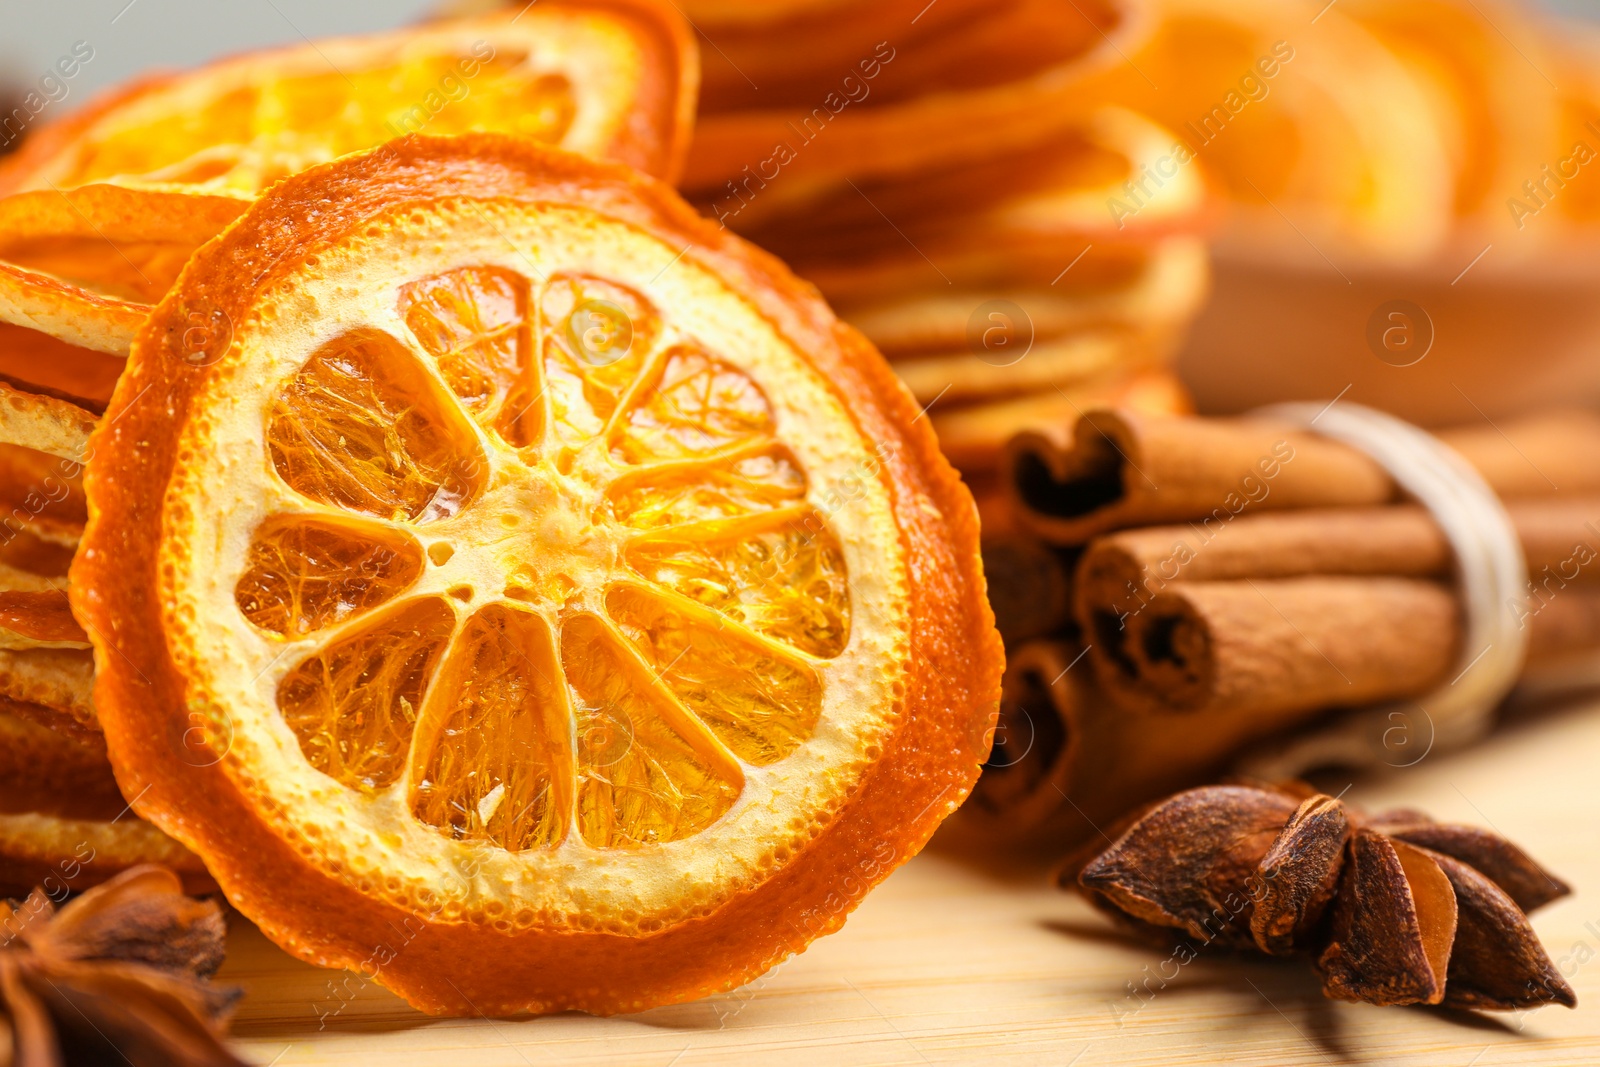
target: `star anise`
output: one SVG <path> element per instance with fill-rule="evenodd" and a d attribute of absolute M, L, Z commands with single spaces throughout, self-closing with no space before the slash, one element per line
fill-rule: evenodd
<path fill-rule="evenodd" d="M 1439 823 L 1411 810 L 1369 815 L 1298 782 L 1274 786 L 1220 785 L 1186 791 L 1144 809 L 1127 819 L 1109 847 L 1084 864 L 1069 864 L 1062 874 L 1063 885 L 1075 883 L 1099 906 L 1144 932 L 1171 940 L 1175 932 L 1205 944 L 1278 956 L 1312 954 L 1328 997 L 1385 1005 L 1429 1004 L 1472 1009 L 1514 1010 L 1554 1003 L 1575 1007 L 1575 994 L 1550 961 L 1525 915 L 1571 890 L 1504 838 L 1479 828 Z"/>
<path fill-rule="evenodd" d="M 177 876 L 162 867 L 135 867 L 71 900 L 60 909 L 39 889 L 19 904 L 0 902 L 0 1063 L 12 1067 L 60 1067 L 112 1063 L 146 1067 L 245 1067 L 222 1043 L 225 1026 L 239 992 L 206 982 L 222 961 L 225 923 L 218 903 L 184 896 Z"/>

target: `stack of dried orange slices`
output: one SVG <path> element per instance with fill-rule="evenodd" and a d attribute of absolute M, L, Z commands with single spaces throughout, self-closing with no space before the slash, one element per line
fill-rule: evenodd
<path fill-rule="evenodd" d="M 832 929 L 962 801 L 988 751 L 1002 657 L 978 564 L 976 512 L 914 403 L 875 351 L 779 263 L 703 220 L 652 176 L 536 144 L 538 138 L 671 177 L 686 139 L 695 63 L 683 25 L 646 0 L 594 0 L 348 42 L 303 49 L 245 58 L 129 91 L 40 138 L 0 170 L 0 256 L 14 260 L 15 296 L 0 314 L 52 358 L 0 361 L 0 436 L 19 457 L 0 477 L 56 510 L 23 516 L 16 554 L 0 547 L 0 652 L 28 657 L 28 671 L 0 671 L 0 729 L 38 766 L 0 801 L 16 818 L 70 820 L 69 790 L 108 828 L 138 827 L 147 855 L 214 878 L 235 906 L 291 952 L 322 965 L 359 968 L 430 1012 L 631 1011 L 735 986 Z M 71 827 L 0 847 L 26 874 L 70 863 Z M 411 93 L 427 113 L 425 132 L 377 145 L 410 110 Z M 482 79 L 435 109 L 424 90 L 447 79 Z M 140 821 L 112 807 L 101 745 Z M 85 861 L 73 887 L 111 873 Z"/>
<path fill-rule="evenodd" d="M 139 227 L 146 233 L 194 234 L 193 220 L 224 225 L 243 203 L 181 205 L 171 194 L 137 192 L 106 185 L 64 192 L 23 193 L 0 200 L 0 255 L 30 263 L 0 262 L 0 737 L 0 891 L 16 894 L 41 883 L 54 897 L 98 883 L 139 862 L 161 862 L 178 870 L 191 890 L 213 886 L 197 858 L 130 812 L 114 781 L 92 705 L 93 660 L 88 638 L 68 608 L 68 570 L 87 514 L 80 478 L 89 436 L 121 371 L 132 339 L 158 293 L 132 291 L 117 278 L 139 268 L 81 255 L 84 231 L 93 226 L 123 236 Z M 61 269 L 76 257 L 82 265 L 70 277 L 44 269 Z M 132 257 L 152 251 L 130 241 Z"/>
<path fill-rule="evenodd" d="M 0 894 L 19 895 L 40 884 L 54 898 L 95 883 L 140 862 L 161 862 L 176 870 L 192 892 L 214 887 L 197 858 L 150 825 L 132 816 L 115 783 L 89 699 L 93 667 L 88 637 L 72 617 L 67 596 L 67 570 L 82 531 L 86 508 L 79 476 L 94 415 L 65 401 L 30 394 L 0 385 L 0 621 L 0 795 Z"/>
<path fill-rule="evenodd" d="M 662 0 L 556 0 L 524 14 L 440 22 L 408 30 L 255 53 L 123 89 L 31 137 L 24 150 L 0 163 L 0 514 L 0 731 L 7 740 L 0 758 L 0 889 L 26 889 L 42 880 L 55 892 L 88 887 L 143 859 L 175 865 L 195 887 L 209 884 L 198 859 L 130 813 L 113 784 L 91 692 L 94 672 L 88 637 L 68 612 L 68 569 L 86 513 L 79 477 L 89 431 L 109 401 L 134 335 L 196 249 L 237 218 L 267 183 L 309 165 L 419 129 L 449 133 L 480 129 L 509 131 L 673 176 L 683 156 L 697 77 L 697 60 L 680 18 Z M 228 343 L 228 323 L 197 316 L 185 321 L 180 341 L 188 359 L 203 362 Z"/>

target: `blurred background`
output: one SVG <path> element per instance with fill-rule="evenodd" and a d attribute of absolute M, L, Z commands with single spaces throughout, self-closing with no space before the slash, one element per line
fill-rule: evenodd
<path fill-rule="evenodd" d="M 435 5 L 429 0 L 340 0 L 336 4 L 309 0 L 248 0 L 244 3 L 219 4 L 192 0 L 84 0 L 58 4 L 41 4 L 17 0 L 0 1 L 0 62 L 10 82 L 23 82 L 44 72 L 78 40 L 94 46 L 95 57 L 73 81 L 71 101 L 158 67 L 188 67 L 229 53 L 265 45 L 295 43 L 307 37 L 347 34 L 396 26 L 416 20 Z"/>

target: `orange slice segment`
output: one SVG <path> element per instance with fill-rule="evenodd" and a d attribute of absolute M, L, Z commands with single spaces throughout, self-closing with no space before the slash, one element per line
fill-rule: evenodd
<path fill-rule="evenodd" d="M 840 655 L 846 645 L 851 624 L 847 568 L 841 546 L 827 524 L 817 514 L 774 512 L 755 522 L 701 524 L 634 541 L 629 560 L 642 576 L 718 613 L 720 622 L 736 623 L 803 653 L 824 658 Z"/>
<path fill-rule="evenodd" d="M 410 134 L 446 135 L 483 130 L 517 134 L 590 155 L 614 159 L 664 177 L 674 177 L 685 151 L 698 76 L 697 54 L 681 18 L 668 3 L 655 0 L 550 0 L 499 15 L 442 21 L 381 34 L 313 42 L 226 59 L 184 74 L 151 78 L 120 91 L 41 131 L 0 167 L 0 194 L 26 189 L 70 188 L 94 182 L 173 188 L 249 198 L 286 174 Z"/>
<path fill-rule="evenodd" d="M 456 464 L 477 465 L 477 446 L 463 412 L 446 402 L 434 381 L 395 338 L 381 331 L 356 331 L 339 336 L 317 351 L 284 386 L 267 411 L 267 445 L 276 473 L 292 489 L 314 501 L 383 517 L 424 521 L 454 513 L 469 490 Z"/>
<path fill-rule="evenodd" d="M 350 523 L 301 520 L 265 525 L 251 542 L 248 566 L 235 588 L 235 599 L 243 616 L 262 630 L 288 638 L 301 637 L 346 620 L 386 602 L 416 581 L 424 566 L 421 548 L 412 540 L 392 536 L 384 529 Z"/>
<path fill-rule="evenodd" d="M 490 605 L 472 616 L 452 650 L 433 692 L 438 705 L 424 715 L 430 732 L 417 740 L 410 809 L 418 820 L 456 838 L 486 840 L 511 852 L 559 846 L 571 826 L 573 782 L 569 738 L 571 712 L 547 622 L 533 611 L 502 604 Z"/>
<path fill-rule="evenodd" d="M 670 690 L 745 764 L 763 766 L 784 758 L 814 733 L 822 707 L 822 680 L 805 659 L 747 639 L 641 591 L 624 586 L 613 590 L 606 600 L 610 615 L 651 662 L 666 665 L 660 674 Z"/>
<path fill-rule="evenodd" d="M 290 951 L 325 965 L 356 965 L 404 928 L 416 936 L 378 978 L 430 1012 L 630 1011 L 738 985 L 837 925 L 867 890 L 918 849 L 974 781 L 992 728 L 1001 655 L 982 587 L 973 505 L 882 359 L 776 262 L 694 215 L 670 190 L 634 173 L 503 137 L 412 140 L 312 170 L 279 184 L 198 258 L 135 343 L 128 378 L 93 442 L 90 525 L 73 572 L 73 602 L 102 653 L 95 697 L 110 752 L 141 813 L 198 851 L 239 908 Z M 171 359 L 172 321 L 198 306 L 236 323 L 227 353 L 204 364 Z M 191 714 L 203 717 L 215 759 L 193 759 Z M 132 404 L 148 388 L 170 402 Z"/>
<path fill-rule="evenodd" d="M 660 665 L 644 660 L 593 615 L 579 615 L 563 626 L 562 664 L 575 696 L 578 761 L 578 824 L 584 843 L 597 848 L 637 847 L 694 837 L 722 816 L 741 794 L 744 778 L 736 760 L 729 757 L 654 675 Z"/>
<path fill-rule="evenodd" d="M 418 713 L 455 624 L 452 610 L 440 600 L 416 600 L 365 629 L 343 636 L 300 662 L 279 684 L 275 701 L 284 721 L 298 738 L 303 755 L 312 767 L 346 786 L 371 792 L 387 788 L 399 780 L 405 766 Z"/>

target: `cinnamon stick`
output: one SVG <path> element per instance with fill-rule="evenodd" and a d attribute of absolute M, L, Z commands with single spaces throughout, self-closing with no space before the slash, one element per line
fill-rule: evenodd
<path fill-rule="evenodd" d="M 1180 717 L 1154 710 L 1121 708 L 1106 698 L 1075 643 L 1042 640 L 1023 643 L 1009 653 L 995 746 L 982 776 L 948 831 L 988 847 L 1000 842 L 1050 841 L 1057 848 L 1097 833 L 1131 806 L 1222 772 L 1238 749 L 1255 737 L 1248 720 L 1219 708 Z"/>
<path fill-rule="evenodd" d="M 1454 652 L 1433 638 L 1418 646 L 1385 630 L 1390 646 L 1348 630 L 1326 639 L 1346 677 L 1312 648 L 1317 590 L 1287 596 L 1279 581 L 1254 582 L 1305 630 L 1296 630 L 1278 616 L 1276 637 L 1241 660 L 1236 647 L 1219 658 L 1254 665 L 1256 679 L 1271 687 L 1292 673 L 1316 677 L 1320 660 L 1323 703 L 1294 699 L 1274 704 L 1252 693 L 1237 674 L 1227 685 L 1235 699 L 1210 699 L 1179 710 L 1159 701 L 1131 699 L 1092 669 L 1096 654 L 1071 641 L 1037 640 L 1010 648 L 994 750 L 953 831 L 988 843 L 1047 839 L 1055 843 L 1080 841 L 1135 804 L 1224 772 L 1250 746 L 1300 724 L 1322 723 L 1324 708 L 1342 703 L 1380 674 L 1413 691 L 1431 687 L 1455 666 Z M 1600 586 L 1572 586 L 1542 604 L 1530 619 L 1530 664 L 1539 667 L 1593 654 L 1600 646 Z M 1216 583 L 1192 582 L 1179 587 L 1213 610 L 1207 621 L 1218 620 Z M 1409 597 L 1437 612 L 1455 607 L 1414 590 L 1389 593 L 1389 604 Z M 1320 603 L 1349 603 L 1347 584 L 1361 579 L 1322 579 L 1333 592 Z M 1276 649 L 1295 662 L 1274 664 L 1262 654 Z M 1378 668 L 1360 661 L 1363 652 L 1385 657 Z M 1419 667 L 1402 662 L 1413 649 L 1427 661 Z M 1303 743 L 1294 767 L 1303 768 L 1312 749 Z M 1331 741 L 1322 747 L 1336 759 L 1343 750 Z M 1272 620 L 1256 617 L 1250 624 L 1272 626 Z M 1412 578 L 1400 585 L 1429 586 Z M 1269 603 L 1252 590 L 1260 606 Z"/>
<path fill-rule="evenodd" d="M 1452 573 L 1453 557 L 1448 541 L 1425 509 L 1409 504 L 1362 508 L 1337 508 L 1243 514 L 1225 525 L 1210 527 L 1200 524 L 1146 527 L 1115 532 L 1095 539 L 1085 551 L 1078 578 L 1084 599 L 1120 615 L 1138 611 L 1139 605 L 1175 581 L 1283 578 L 1310 575 L 1378 575 L 1446 578 Z M 1506 507 L 1524 552 L 1531 585 L 1530 596 L 1546 597 L 1572 583 L 1600 583 L 1600 497 L 1512 500 Z"/>
<path fill-rule="evenodd" d="M 1072 576 L 1076 557 L 1016 532 L 992 533 L 985 529 L 980 544 L 989 600 L 995 614 L 997 627 L 1006 645 L 1061 632 L 1073 625 Z"/>
<path fill-rule="evenodd" d="M 1031 395 L 954 407 L 941 403 L 931 406 L 929 415 L 947 459 L 967 476 L 980 475 L 989 477 L 999 470 L 1002 453 L 1019 427 L 1051 427 L 1070 424 L 1081 412 L 1110 404 L 1161 415 L 1191 410 L 1190 399 L 1173 374 L 1167 368 L 1132 370 L 1118 368 L 1115 372 L 1093 380 L 1062 385 Z"/>
<path fill-rule="evenodd" d="M 1294 578 L 1175 583 L 1130 614 L 1113 615 L 1085 595 L 1080 596 L 1080 622 L 1093 643 L 1089 655 L 1100 682 L 1119 706 L 1177 713 L 1224 711 L 1241 721 L 1240 735 L 1264 736 L 1323 709 L 1419 696 L 1440 683 L 1456 660 L 1460 636 L 1459 605 L 1444 584 L 1416 578 L 1311 576 Z"/>
<path fill-rule="evenodd" d="M 1492 424 L 1446 430 L 1435 434 L 1471 464 L 1503 500 L 1600 492 L 1600 416 L 1585 410 L 1554 411 L 1496 425 Z"/>
<path fill-rule="evenodd" d="M 1374 460 L 1350 446 L 1267 420 L 1155 417 L 1122 410 L 1091 410 L 1069 429 L 1065 424 L 1017 434 L 1001 455 L 1001 480 L 1018 511 L 1019 522 L 1044 540 L 1063 545 L 1081 544 L 1112 529 L 1187 521 L 1218 529 L 1246 511 L 1384 505 L 1399 498 L 1398 486 Z M 1471 463 L 1502 498 L 1542 497 L 1600 492 L 1600 466 L 1591 458 L 1600 452 L 1600 416 L 1566 411 L 1503 425 L 1441 433 L 1440 437 Z"/>
<path fill-rule="evenodd" d="M 1246 731 L 1260 738 L 1324 710 L 1416 698 L 1448 680 L 1460 657 L 1461 624 L 1459 602 L 1445 585 L 1421 578 L 1311 576 L 1295 578 L 1176 582 L 1130 611 L 1118 614 L 1094 599 L 1092 586 L 1079 596 L 1080 623 L 1091 645 L 1088 657 L 1102 686 L 1119 706 L 1186 714 L 1222 710 L 1250 723 Z M 1600 649 L 1600 588 L 1574 584 L 1528 601 L 1518 618 L 1528 631 L 1527 662 L 1531 665 Z"/>
<path fill-rule="evenodd" d="M 1575 657 L 1587 656 L 1592 660 L 1600 649 L 1600 586 L 1573 586 L 1543 591 L 1531 595 L 1524 606 L 1521 621 L 1528 631 L 1527 661 L 1530 667 L 1539 668 Z"/>
<path fill-rule="evenodd" d="M 1101 411 L 1082 419 L 1069 440 L 1059 427 L 1033 433 L 1034 452 L 1014 443 L 984 511 L 986 536 L 1014 560 L 1026 559 L 1030 535 L 1064 558 L 1078 545 L 1082 555 L 1071 577 L 1074 621 L 1051 623 L 1053 641 L 1023 640 L 1048 623 L 1052 610 L 1000 609 L 1025 621 L 1007 640 L 1010 660 L 1002 703 L 1003 735 L 964 821 L 990 835 L 1025 834 L 1046 824 L 1068 837 L 1125 807 L 1225 768 L 1249 746 L 1346 721 L 1337 708 L 1363 709 L 1421 696 L 1450 680 L 1462 660 L 1463 621 L 1449 542 L 1425 508 L 1399 501 L 1399 488 L 1365 456 L 1343 445 L 1264 422 L 1202 420 Z M 1528 564 L 1530 583 L 1518 613 L 1527 630 L 1529 667 L 1565 669 L 1600 652 L 1600 464 L 1600 418 L 1561 415 L 1447 436 L 1501 494 Z M 1050 582 L 1001 559 L 1019 579 L 1004 581 L 1006 602 L 1054 598 Z M 1356 755 L 1372 746 L 1346 731 L 1323 746 L 1325 753 Z M 1049 514 L 1034 506 L 1029 488 L 1045 493 Z M 1038 464 L 1030 488 L 1025 463 Z"/>
<path fill-rule="evenodd" d="M 1600 582 L 1600 533 L 1600 496 L 1585 495 L 1573 497 L 1510 499 L 1505 504 L 1523 550 L 1531 583 L 1536 589 L 1555 582 Z"/>
<path fill-rule="evenodd" d="M 1068 643 L 1059 641 L 1026 641 L 1009 654 L 993 745 L 982 774 L 962 810 L 966 824 L 980 829 L 986 835 L 1022 836 L 1034 830 L 1062 804 L 1083 744 L 1084 716 L 1091 713 L 1092 703 L 1082 698 L 1089 671 L 1082 667 L 1070 678 L 1078 650 Z"/>

